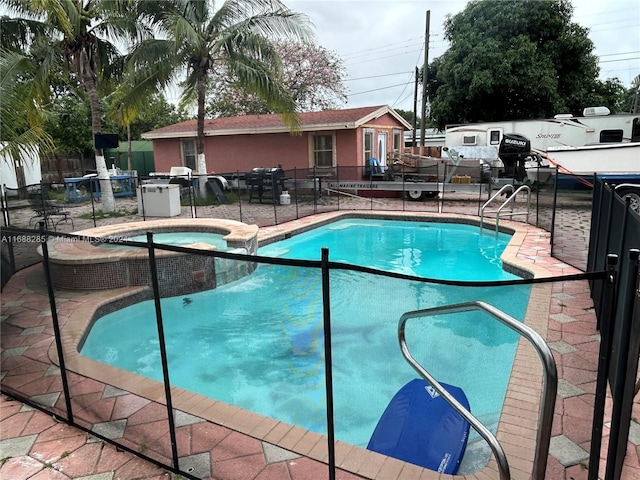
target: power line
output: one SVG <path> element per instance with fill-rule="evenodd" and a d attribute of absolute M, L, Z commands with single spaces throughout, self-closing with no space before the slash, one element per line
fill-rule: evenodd
<path fill-rule="evenodd" d="M 394 55 L 401 55 L 405 54 L 407 49 L 417 47 L 421 43 L 416 43 L 414 44 L 408 44 L 394 49 L 378 51 L 351 58 L 347 60 L 342 60 L 347 64 L 362 63 L 362 61 L 352 62 L 355 60 L 365 59 L 368 58 L 368 60 L 362 60 L 365 61 L 371 61 L 371 57 L 380 58 L 379 55 L 384 54 L 389 54 L 395 52 L 399 52 Z M 413 52 L 415 50 L 410 50 L 412 51 L 407 53 Z"/>
<path fill-rule="evenodd" d="M 397 54 L 395 55 L 391 55 L 379 57 L 378 57 L 374 60 L 380 60 L 388 58 L 397 58 L 399 55 Z M 371 60 L 363 60 L 363 61 L 351 63 L 350 65 L 356 65 L 369 62 L 373 61 Z M 414 50 L 406 52 L 399 54 L 401 55 L 409 54 L 413 53 L 421 51 L 422 50 Z"/>
<path fill-rule="evenodd" d="M 621 62 L 631 60 L 635 60 L 640 59 L 640 57 L 632 57 L 628 58 L 620 59 L 615 59 L 609 60 L 599 61 L 599 63 L 604 63 Z"/>
<path fill-rule="evenodd" d="M 406 85 L 406 83 L 400 83 L 402 84 L 398 84 L 379 88 L 360 92 L 348 94 L 349 97 L 363 94 L 372 92 L 377 91 L 393 88 Z"/>
<path fill-rule="evenodd" d="M 344 80 L 345 82 L 350 81 L 354 81 L 368 79 L 384 77 L 391 76 L 399 75 L 403 75 L 409 73 L 413 73 L 411 72 L 396 72 L 398 73 L 394 73 L 386 74 L 369 76 L 365 77 L 351 78 Z"/>
<path fill-rule="evenodd" d="M 404 41 L 389 44 L 379 47 L 370 48 L 349 54 L 345 54 L 341 56 L 342 60 L 346 62 L 359 58 L 368 57 L 382 53 L 390 52 L 418 45 L 424 46 L 423 37 L 420 37 L 420 42 L 415 42 L 416 38 L 411 38 Z M 437 49 L 440 43 L 447 44 L 448 42 L 441 40 L 436 40 L 431 43 L 431 38 L 439 35 L 435 34 L 430 36 L 431 45 L 434 45 Z M 393 48 L 386 48 L 394 45 L 398 45 L 401 44 L 401 46 L 397 46 Z"/>
<path fill-rule="evenodd" d="M 423 43 L 423 36 L 419 37 L 414 37 L 404 40 L 383 45 L 376 47 L 369 48 L 345 54 L 344 57 L 347 57 L 375 50 L 383 49 L 390 46 L 401 44 L 405 43 L 410 41 L 419 40 Z"/>
<path fill-rule="evenodd" d="M 392 104 L 392 105 L 396 105 L 398 103 L 399 99 L 404 93 L 408 85 L 410 85 L 413 79 L 415 82 L 415 69 L 414 72 L 409 72 L 410 76 L 405 86 L 396 99 Z M 416 65 L 417 65 L 421 58 L 424 50 L 424 44 L 423 44 L 417 59 L 416 60 Z M 407 98 L 405 97 L 406 98 L 402 100 L 404 101 Z"/>
<path fill-rule="evenodd" d="M 640 53 L 640 50 L 636 51 L 626 52 L 621 53 L 617 53 L 598 55 L 599 58 L 610 56 L 623 55 L 625 55 L 639 53 Z"/>

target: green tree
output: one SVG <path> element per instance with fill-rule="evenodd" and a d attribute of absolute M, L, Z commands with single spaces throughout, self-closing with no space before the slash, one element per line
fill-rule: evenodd
<path fill-rule="evenodd" d="M 98 92 L 100 87 L 117 78 L 122 68 L 122 56 L 116 45 L 127 45 L 130 40 L 152 32 L 143 29 L 144 23 L 138 21 L 140 14 L 137 9 L 145 4 L 131 0 L 42 0 L 36 1 L 2 0 L 3 7 L 12 14 L 2 18 L 1 41 L 8 48 L 26 51 L 35 44 L 39 46 L 38 52 L 41 57 L 42 75 L 51 83 L 56 82 L 56 74 L 62 71 L 81 86 L 88 96 L 91 114 L 92 131 L 94 135 L 102 132 L 102 108 Z M 103 210 L 108 213 L 115 210 L 115 202 L 102 149 L 95 149 L 96 167 L 100 182 Z"/>
<path fill-rule="evenodd" d="M 414 112 L 406 110 L 398 109 L 394 109 L 397 113 L 409 123 L 413 126 L 414 118 Z M 418 116 L 416 125 L 419 125 L 419 116 Z"/>
<path fill-rule="evenodd" d="M 55 152 L 60 153 L 89 153 L 94 149 L 91 125 L 91 113 L 88 100 L 83 91 L 70 91 L 67 95 L 61 96 L 53 100 L 47 107 L 47 114 L 44 126 L 55 142 Z"/>
<path fill-rule="evenodd" d="M 17 179 L 18 186 L 24 186 L 25 182 L 23 175 L 22 163 L 25 158 L 38 158 L 40 154 L 52 151 L 54 147 L 53 140 L 43 127 L 44 120 L 42 106 L 47 100 L 49 95 L 48 84 L 42 81 L 40 65 L 31 58 L 16 52 L 0 49 L 0 161 L 10 162 L 13 166 Z"/>
<path fill-rule="evenodd" d="M 148 103 L 139 111 L 137 117 L 131 124 L 131 136 L 132 140 L 140 140 L 143 133 L 163 127 L 184 121 L 189 119 L 190 117 L 183 109 L 179 109 L 174 105 L 168 102 L 164 96 L 160 94 L 155 94 L 148 98 Z"/>
<path fill-rule="evenodd" d="M 131 170 L 132 154 L 132 141 L 141 139 L 141 134 L 148 131 L 183 121 L 188 119 L 188 115 L 182 110 L 178 111 L 174 105 L 170 104 L 162 94 L 156 93 L 148 96 L 144 104 L 130 105 L 125 104 L 123 99 L 127 96 L 130 89 L 125 82 L 108 97 L 109 105 L 107 109 L 107 120 L 113 123 L 120 133 L 119 139 L 127 143 L 128 151 L 128 169 Z"/>
<path fill-rule="evenodd" d="M 431 100 L 431 114 L 439 128 L 449 123 L 460 123 L 548 117 L 558 113 L 580 113 L 595 98 L 612 101 L 610 97 L 596 94 L 607 90 L 598 81 L 597 57 L 593 53 L 594 46 L 589 38 L 587 29 L 571 21 L 572 7 L 569 0 L 524 0 L 509 2 L 498 0 L 471 0 L 463 11 L 445 20 L 445 37 L 451 44 L 449 49 L 431 64 L 428 88 Z M 615 105 L 609 105 L 614 112 Z"/>
<path fill-rule="evenodd" d="M 204 125 L 206 93 L 211 76 L 220 71 L 224 71 L 234 76 L 247 92 L 255 94 L 264 99 L 271 110 L 282 114 L 285 121 L 294 127 L 297 119 L 294 100 L 281 84 L 281 61 L 274 43 L 279 40 L 305 40 L 309 35 L 308 21 L 303 15 L 293 12 L 278 0 L 226 0 L 217 10 L 211 0 L 174 0 L 163 2 L 149 1 L 143 3 L 149 18 L 158 30 L 158 37 L 140 42 L 132 52 L 130 65 L 135 65 L 133 97 L 141 98 L 140 91 L 148 92 L 150 88 L 164 88 L 186 71 L 186 78 L 179 84 L 182 88 L 181 105 L 188 106 L 195 104 L 197 108 L 197 173 L 205 180 L 208 171 L 204 150 Z M 200 181 L 201 195 L 206 195 L 205 182 Z"/>

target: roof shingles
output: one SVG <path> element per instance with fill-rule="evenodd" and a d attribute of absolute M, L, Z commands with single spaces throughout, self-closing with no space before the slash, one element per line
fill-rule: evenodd
<path fill-rule="evenodd" d="M 265 115 L 247 115 L 232 117 L 224 117 L 212 119 L 205 119 L 205 134 L 221 133 L 225 132 L 232 133 L 257 133 L 263 131 L 272 131 L 277 130 L 288 131 L 289 127 L 284 123 L 281 114 L 267 114 Z M 397 116 L 388 106 L 380 106 L 363 107 L 338 110 L 329 110 L 313 112 L 306 112 L 298 114 L 299 119 L 302 130 L 320 126 L 328 126 L 340 124 L 354 128 L 358 122 L 378 112 L 382 114 L 392 112 Z M 197 126 L 195 119 L 167 126 L 143 134 L 143 138 L 166 138 L 178 136 L 182 134 L 195 134 Z"/>

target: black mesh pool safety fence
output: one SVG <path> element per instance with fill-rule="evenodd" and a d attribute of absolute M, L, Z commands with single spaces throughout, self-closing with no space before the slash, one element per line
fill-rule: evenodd
<path fill-rule="evenodd" d="M 480 167 L 459 167 L 454 171 L 439 165 L 421 165 L 419 170 L 401 166 L 383 174 L 356 167 L 339 167 L 331 169 L 297 169 L 261 168 L 254 172 L 233 172 L 209 178 L 207 182 L 208 201 L 201 198 L 198 176 L 137 176 L 129 180 L 127 188 L 116 186 L 116 212 L 104 212 L 95 178 L 68 184 L 38 184 L 15 189 L 4 187 L 2 197 L 3 227 L 34 228 L 37 221 L 45 221 L 48 229 L 66 233 L 119 223 L 154 220 L 162 218 L 226 218 L 263 227 L 280 224 L 313 215 L 336 211 L 392 211 L 455 214 L 479 216 L 483 206 L 495 191 L 489 191 L 485 173 Z M 591 218 L 591 191 L 581 184 L 578 189 L 557 189 L 552 176 L 546 183 L 532 185 L 528 222 L 551 233 L 552 255 L 580 269 L 585 271 Z M 41 256 L 37 252 L 38 242 L 26 235 L 22 241 L 3 246 L 3 255 L 17 270 L 41 261 Z M 523 194 L 510 206 L 517 216 L 503 218 L 525 221 L 526 200 Z M 495 221 L 493 214 L 488 214 L 487 221 Z"/>
<path fill-rule="evenodd" d="M 2 333 L 3 363 L 3 391 L 139 456 L 191 478 L 206 476 L 190 458 L 181 458 L 177 444 L 182 435 L 192 434 L 195 423 L 215 431 L 236 415 L 238 410 L 211 413 L 206 407 L 194 408 L 186 399 L 205 397 L 190 391 L 191 385 L 176 386 L 174 378 L 181 378 L 181 369 L 170 362 L 174 332 L 165 332 L 166 324 L 188 321 L 195 293 L 230 288 L 237 275 L 250 273 L 265 265 L 276 268 L 299 300 L 291 299 L 288 291 L 273 292 L 269 300 L 261 302 L 259 314 L 248 313 L 246 329 L 238 329 L 235 342 L 249 346 L 252 340 L 241 335 L 262 319 L 290 319 L 286 311 L 303 298 L 319 321 L 274 336 L 274 350 L 265 352 L 264 366 L 284 357 L 288 365 L 272 369 L 288 371 L 281 399 L 270 399 L 279 413 L 300 412 L 312 424 L 326 424 L 324 434 L 340 439 L 343 421 L 334 422 L 333 402 L 331 356 L 347 345 L 347 355 L 356 359 L 376 335 L 367 323 L 371 303 L 407 307 L 405 300 L 412 299 L 414 309 L 424 308 L 423 299 L 435 298 L 452 304 L 472 298 L 498 303 L 506 288 L 515 289 L 512 295 L 541 282 L 566 283 L 588 279 L 602 337 L 591 450 L 599 453 L 607 384 L 612 389 L 614 408 L 605 478 L 617 478 L 622 466 L 628 435 L 640 343 L 638 311 L 638 250 L 640 246 L 640 220 L 629 199 L 617 194 L 615 188 L 598 179 L 593 190 L 560 190 L 555 183 L 537 186 L 532 192 L 534 203 L 529 222 L 550 232 L 554 256 L 589 273 L 545 280 L 525 280 L 509 283 L 456 285 L 462 290 L 436 294 L 431 287 L 443 282 L 343 266 L 325 257 L 313 262 L 255 257 L 244 254 L 163 246 L 148 242 L 115 241 L 65 233 L 132 220 L 146 221 L 143 198 L 118 196 L 122 216 L 101 214 L 99 201 L 89 187 L 86 200 L 68 204 L 64 187 L 40 184 L 14 190 L 5 188 L 3 198 L 3 287 L 6 258 L 11 272 L 42 261 L 44 266 L 26 274 L 26 288 L 50 306 L 50 316 L 39 319 L 49 334 L 40 343 L 20 352 L 13 350 L 13 340 L 34 325 L 11 318 L 11 309 L 3 311 Z M 315 214 L 338 210 L 391 210 L 478 214 L 489 194 L 481 184 L 473 185 L 474 172 L 456 171 L 461 190 L 444 190 L 413 202 L 417 195 L 409 181 L 394 182 L 395 198 L 381 197 L 373 173 L 340 169 L 330 172 L 299 170 L 286 171 L 281 190 L 262 183 L 264 190 L 251 196 L 242 173 L 229 174 L 225 203 L 199 206 L 193 183 L 179 186 L 180 216 L 228 218 L 268 226 Z M 84 330 L 111 312 L 152 301 L 155 313 L 149 332 L 156 348 L 154 360 L 137 368 L 130 383 L 123 382 L 98 360 L 78 357 L 87 339 Z M 108 274 L 69 261 L 70 269 L 50 261 L 46 241 L 71 244 L 86 252 L 104 243 L 103 248 L 129 248 L 129 264 L 112 263 Z M 331 316 L 337 274 L 350 269 L 359 280 L 341 288 L 368 299 L 367 308 L 350 312 L 348 328 Z M 208 319 L 192 336 L 193 353 L 202 351 L 201 343 L 217 330 L 218 309 L 253 303 L 252 289 L 234 292 L 238 300 L 231 304 L 207 303 Z M 272 371 L 261 372 L 255 380 L 234 375 L 234 368 L 200 372 L 197 383 L 242 384 L 252 399 L 251 386 L 269 377 Z M 85 297 L 57 288 L 61 281 L 67 285 L 90 284 L 107 296 L 98 300 L 90 318 L 77 319 Z M 291 400 L 299 390 L 309 390 L 299 362 L 316 370 L 315 401 Z M 363 369 L 360 376 L 375 386 L 378 376 L 390 377 L 383 364 L 379 369 Z M 114 279 L 125 281 L 126 294 L 118 290 L 108 296 L 102 282 Z M 334 443 L 327 442 L 329 478 L 336 476 Z M 46 381 L 24 383 L 26 371 L 41 372 Z M 163 365 L 151 382 L 145 378 L 149 364 Z M 597 479 L 598 455 L 592 455 L 589 476 Z M 144 416 L 158 419 L 153 428 L 138 420 Z M 359 340 L 340 340 L 344 328 Z M 473 322 L 469 332 L 491 327 Z M 178 285 L 182 285 L 178 298 L 167 294 Z M 239 425 L 237 430 L 252 436 L 258 434 Z M 448 172 L 425 172 L 439 179 Z M 65 342 L 69 335 L 77 340 L 74 347 Z M 391 338 L 387 348 L 398 348 Z M 78 281 L 80 270 L 88 275 Z"/>
<path fill-rule="evenodd" d="M 222 429 L 230 429 L 262 439 L 259 426 L 246 424 L 247 418 L 276 418 L 287 424 L 303 424 L 316 433 L 304 432 L 326 446 L 329 479 L 337 474 L 335 441 L 356 425 L 369 424 L 360 416 L 374 397 L 367 387 L 392 396 L 397 383 L 416 374 L 398 353 L 396 326 L 400 314 L 433 306 L 482 300 L 523 321 L 525 314 L 515 300 L 544 285 L 585 281 L 604 285 L 597 295 L 609 306 L 598 317 L 602 325 L 614 317 L 627 330 L 638 309 L 633 306 L 632 273 L 611 274 L 611 265 L 599 265 L 588 273 L 564 277 L 487 282 L 445 281 L 386 272 L 333 262 L 327 249 L 315 261 L 255 256 L 242 251 L 210 251 L 156 244 L 151 233 L 145 242 L 79 236 L 42 230 L 3 228 L 3 234 L 14 238 L 31 234 L 42 250 L 43 268 L 31 271 L 24 279 L 34 295 L 49 302 L 51 315 L 39 318 L 49 334 L 32 347 L 4 358 L 2 391 L 42 409 L 75 426 L 187 478 L 214 476 L 213 465 L 195 462 L 180 441 L 204 429 L 212 434 L 202 449 L 213 449 Z M 72 245 L 79 250 L 122 248 L 129 264 L 110 266 L 109 278 L 118 277 L 127 282 L 125 290 L 106 291 L 100 286 L 106 274 L 86 272 L 88 278 L 78 281 L 72 258 L 65 257 L 70 268 L 49 257 L 49 245 Z M 487 361 L 473 339 L 479 339 L 493 349 L 510 343 L 511 332 L 479 314 L 455 319 L 462 326 L 462 340 L 457 342 L 464 358 L 483 357 L 467 363 L 474 375 L 487 374 L 482 384 L 493 384 L 494 368 L 480 373 L 476 366 Z M 414 323 L 406 334 L 415 356 L 439 378 L 447 375 L 437 369 L 450 347 L 424 341 L 445 326 L 440 315 Z M 14 339 L 34 324 L 10 316 L 2 322 L 3 353 L 12 348 Z M 107 364 L 127 351 L 144 349 L 124 377 L 120 367 Z M 213 408 L 208 392 L 197 389 L 212 387 L 217 392 L 234 391 L 232 398 L 218 398 L 219 408 Z M 354 362 L 346 369 L 344 359 L 361 359 L 367 351 L 376 350 L 376 364 Z M 94 288 L 79 294 L 55 286 L 74 280 L 79 287 Z M 612 357 L 608 366 L 612 380 L 623 368 L 622 361 Z M 46 381 L 24 383 L 24 371 L 40 372 Z M 497 414 L 486 411 L 480 421 L 497 429 Z M 538 442 L 548 447 L 549 428 L 537 428 Z M 372 323 L 372 306 L 386 318 L 379 328 Z M 612 385 L 627 395 L 629 374 Z M 627 400 L 621 400 L 620 430 L 624 430 Z M 613 331 L 610 337 L 615 346 L 627 337 Z M 195 368 L 187 360 L 204 356 L 200 367 Z M 263 397 L 269 413 L 251 413 L 266 407 L 255 402 Z M 251 358 L 259 357 L 258 366 L 244 368 Z M 100 342 L 94 342 L 87 328 L 97 331 Z M 273 388 L 269 394 L 255 389 L 266 384 Z M 283 288 L 273 289 L 273 278 L 280 278 Z M 633 340 L 626 351 L 630 357 L 637 347 Z M 110 332 L 104 325 L 120 323 L 120 328 Z M 631 222 L 627 217 L 625 232 L 635 232 Z M 183 286 L 178 296 L 170 293 L 179 283 Z M 259 289 L 268 291 L 268 300 L 261 299 Z M 618 461 L 618 451 L 610 453 L 611 462 Z M 150 314 L 141 315 L 140 306 L 145 304 Z M 136 323 L 135 334 L 127 325 L 128 320 Z M 614 310 L 613 291 L 620 297 Z M 249 276 L 248 285 L 236 280 Z M 634 244 L 630 243 L 618 243 L 624 249 Z M 203 312 L 197 322 L 194 312 Z M 533 381 L 539 390 L 543 381 Z M 344 374 L 355 376 L 344 382 Z M 483 442 L 474 434 L 472 442 Z M 223 325 L 225 316 L 234 319 Z M 301 305 L 307 318 L 300 317 Z M 185 371 L 194 374 L 188 381 Z"/>

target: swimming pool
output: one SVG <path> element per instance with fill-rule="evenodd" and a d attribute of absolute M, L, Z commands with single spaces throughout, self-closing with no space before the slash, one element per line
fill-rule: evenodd
<path fill-rule="evenodd" d="M 48 240 L 48 254 L 53 283 L 56 287 L 69 290 L 101 290 L 150 285 L 147 249 L 123 245 L 123 241 L 134 241 L 147 242 L 147 232 L 154 233 L 154 242 L 187 247 L 205 251 L 213 249 L 253 255 L 257 250 L 258 226 L 225 219 L 203 218 L 181 219 L 177 218 L 110 225 L 73 232 L 75 236 L 66 239 L 52 238 Z M 183 294 L 205 290 L 246 275 L 245 269 L 235 269 L 236 262 L 223 262 L 221 259 L 157 249 L 156 258 L 160 288 L 163 296 Z M 100 239 L 110 239 L 113 243 L 101 243 Z"/>
<path fill-rule="evenodd" d="M 319 271 L 315 270 L 262 264 L 251 276 L 213 290 L 189 296 L 162 299 L 172 384 L 323 434 L 325 429 L 322 311 Z M 389 399 L 406 382 L 417 376 L 400 355 L 397 339 L 397 320 L 406 311 L 481 298 L 522 320 L 529 293 L 529 287 L 460 288 L 393 279 L 351 271 L 331 272 L 331 298 L 336 438 L 364 447 Z M 477 227 L 464 225 L 351 219 L 343 220 L 259 249 L 259 255 L 318 259 L 321 246 L 329 246 L 331 259 L 427 277 L 487 280 L 516 278 L 501 269 L 499 257 L 510 236 L 489 234 L 480 235 Z M 407 332 L 410 350 L 441 381 L 463 387 L 472 405 L 472 412 L 495 431 L 512 365 L 517 338 L 513 332 L 475 313 L 446 318 L 437 317 L 410 325 Z M 84 355 L 152 378 L 161 379 L 154 310 L 151 302 L 142 302 L 97 320 L 80 351 Z M 468 452 L 482 447 L 473 443 L 472 436 Z M 352 255 L 362 255 L 363 259 L 355 262 Z M 123 339 L 122 330 L 131 333 Z"/>

